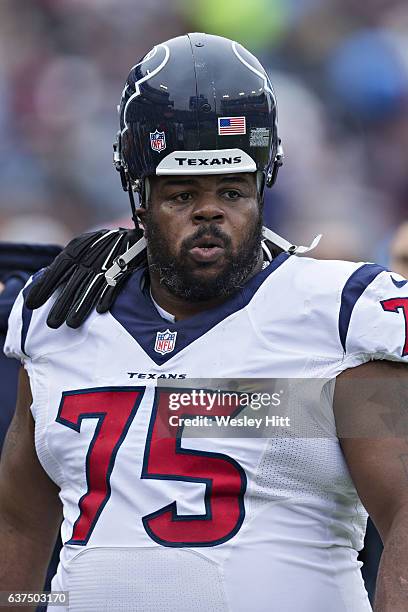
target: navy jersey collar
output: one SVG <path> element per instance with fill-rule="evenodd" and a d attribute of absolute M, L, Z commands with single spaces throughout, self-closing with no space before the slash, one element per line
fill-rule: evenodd
<path fill-rule="evenodd" d="M 142 289 L 142 280 L 145 273 L 145 268 L 135 271 L 119 295 L 111 309 L 112 315 L 138 343 L 153 361 L 158 365 L 162 365 L 220 322 L 246 306 L 267 277 L 291 256 L 287 253 L 281 253 L 263 270 L 254 276 L 238 291 L 222 304 L 182 320 L 173 323 L 162 318 L 153 303 L 148 291 Z M 158 332 L 168 331 L 177 333 L 175 343 L 174 350 L 163 355 L 155 351 L 156 336 Z"/>

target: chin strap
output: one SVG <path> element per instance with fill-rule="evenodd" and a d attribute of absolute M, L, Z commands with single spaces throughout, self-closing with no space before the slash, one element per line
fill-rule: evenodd
<path fill-rule="evenodd" d="M 117 259 L 113 265 L 106 271 L 105 276 L 107 284 L 111 286 L 115 286 L 118 278 L 123 273 L 127 271 L 128 265 L 132 259 L 136 257 L 145 249 L 147 245 L 146 241 L 144 237 L 143 237 L 131 247 L 123 254 L 119 257 Z"/>
<path fill-rule="evenodd" d="M 263 229 L 263 234 L 264 238 L 270 241 L 280 248 L 285 252 L 292 254 L 303 254 L 308 252 L 316 248 L 322 238 L 322 234 L 317 235 L 309 246 L 298 246 L 291 243 L 274 232 L 268 228 L 264 226 Z"/>
<path fill-rule="evenodd" d="M 143 237 L 117 259 L 113 265 L 106 271 L 105 278 L 108 285 L 115 286 L 117 281 L 121 274 L 127 271 L 128 264 L 144 250 L 147 246 L 145 238 Z M 265 239 L 270 241 L 284 251 L 293 254 L 303 254 L 312 250 L 318 245 L 322 236 L 321 234 L 315 237 L 309 247 L 294 245 L 277 234 L 268 228 L 263 227 L 263 235 Z M 273 255 L 264 240 L 261 245 L 268 260 L 272 261 Z"/>
<path fill-rule="evenodd" d="M 265 263 L 269 264 L 272 260 L 273 259 L 273 255 L 267 244 L 266 240 L 262 240 L 261 246 L 264 254 L 264 263 Z"/>

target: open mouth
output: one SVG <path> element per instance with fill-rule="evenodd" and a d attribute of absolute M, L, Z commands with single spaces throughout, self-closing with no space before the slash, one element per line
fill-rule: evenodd
<path fill-rule="evenodd" d="M 224 242 L 222 239 L 211 237 L 203 237 L 195 242 L 193 247 L 189 251 L 190 254 L 195 261 L 199 262 L 203 262 L 207 263 L 214 262 L 222 256 L 224 252 Z"/>

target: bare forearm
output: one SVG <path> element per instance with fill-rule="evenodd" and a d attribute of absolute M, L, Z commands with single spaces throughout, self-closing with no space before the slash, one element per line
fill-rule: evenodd
<path fill-rule="evenodd" d="M 30 535 L 12 523 L 0 509 L 0 539 L 1 545 L 0 568 L 0 591 L 39 591 L 43 589 L 47 569 L 52 549 L 53 542 L 48 544 Z M 27 606 L 23 609 L 28 611 L 35 610 L 36 606 L 32 607 Z M 0 609 L 12 612 L 15 608 L 5 608 Z"/>
<path fill-rule="evenodd" d="M 394 520 L 386 538 L 377 583 L 375 603 L 374 608 L 375 612 L 406 612 L 408 609 L 408 509 L 404 508 L 397 516 Z"/>
<path fill-rule="evenodd" d="M 19 380 L 18 400 L 15 413 L 3 446 L 0 467 L 0 591 L 29 591 L 42 590 L 47 569 L 62 517 L 62 511 L 58 488 L 45 472 L 36 455 L 34 440 L 34 422 L 30 410 L 32 399 L 28 377 L 25 371 L 21 370 Z M 26 606 L 25 610 L 35 609 Z M 10 612 L 15 610 L 14 606 Z"/>

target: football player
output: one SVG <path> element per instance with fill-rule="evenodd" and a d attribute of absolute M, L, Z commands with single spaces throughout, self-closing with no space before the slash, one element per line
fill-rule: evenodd
<path fill-rule="evenodd" d="M 19 295 L 11 315 L 5 351 L 23 362 L 16 415 L 9 431 L 0 472 L 0 590 L 38 590 L 61 519 L 63 547 L 52 590 L 70 592 L 69 610 L 214 611 L 362 612 L 371 610 L 357 562 L 369 511 L 385 544 L 377 597 L 376 612 L 403 612 L 408 603 L 408 503 L 406 418 L 408 281 L 376 265 L 297 257 L 303 250 L 270 233 L 265 244 L 262 217 L 264 190 L 273 185 L 282 160 L 274 92 L 266 72 L 256 58 L 238 43 L 212 35 L 188 34 L 155 46 L 130 72 L 120 102 L 120 127 L 114 159 L 129 195 L 139 192 L 141 206 L 134 212 L 145 236 L 123 250 L 123 233 L 90 237 L 85 254 L 70 253 L 66 273 L 78 283 L 77 312 L 87 299 L 89 315 L 82 326 L 46 326 L 56 297 L 32 312 L 24 302 L 29 286 Z M 270 388 L 271 406 L 284 414 L 263 414 L 258 435 L 255 416 L 262 393 L 243 404 L 244 380 L 262 379 L 259 388 Z M 83 256 L 93 258 L 85 284 L 76 276 Z M 238 379 L 234 402 L 224 401 L 223 386 L 231 390 Z M 33 283 L 46 293 L 47 272 Z M 103 304 L 103 316 L 91 309 L 96 300 Z M 192 382 L 206 376 L 205 390 Z M 115 237 L 107 250 L 100 243 Z M 211 379 L 221 379 L 219 392 Z M 279 426 L 272 434 L 269 419 Z M 195 436 L 193 419 L 201 423 Z"/>

